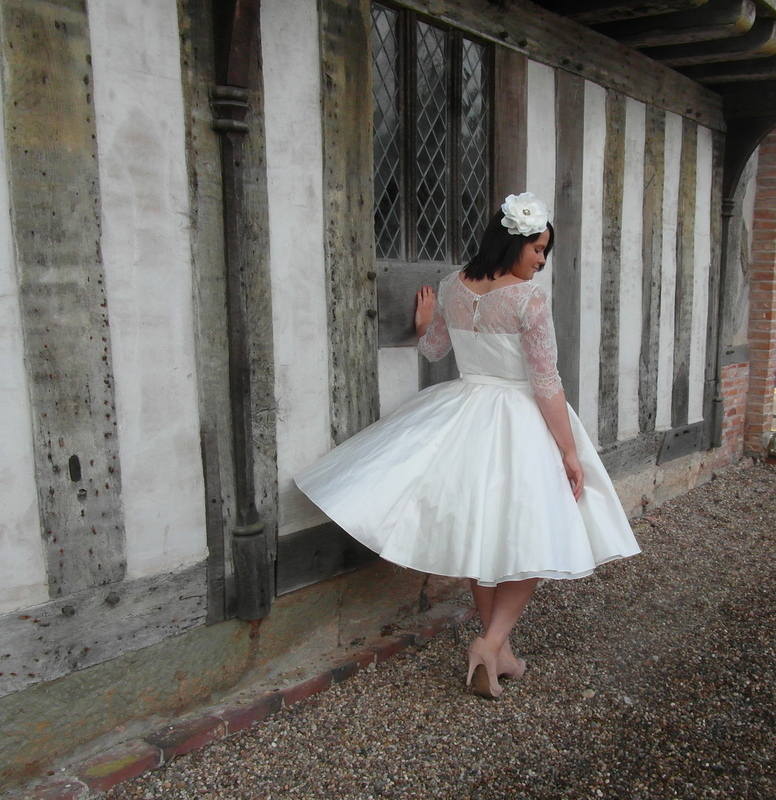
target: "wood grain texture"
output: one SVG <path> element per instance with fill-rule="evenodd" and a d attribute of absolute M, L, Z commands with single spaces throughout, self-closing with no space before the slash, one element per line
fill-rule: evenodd
<path fill-rule="evenodd" d="M 604 161 L 603 234 L 601 277 L 601 332 L 599 386 L 599 443 L 604 446 L 616 440 L 618 428 L 618 379 L 620 270 L 625 141 L 625 97 L 617 92 L 608 91 L 606 103 L 606 140 Z"/>
<path fill-rule="evenodd" d="M 190 235 L 192 258 L 200 434 L 205 485 L 206 530 L 208 550 L 208 622 L 214 622 L 226 618 L 226 576 L 231 570 L 228 562 L 230 549 L 226 547 L 227 521 L 234 518 L 234 482 L 230 434 L 231 416 L 229 400 L 228 351 L 226 315 L 226 275 L 223 240 L 223 209 L 218 135 L 213 130 L 209 94 L 214 78 L 215 59 L 209 0 L 178 0 L 178 14 L 181 37 L 181 68 L 185 109 L 186 142 L 190 208 L 192 222 Z"/>
<path fill-rule="evenodd" d="M 639 431 L 654 430 L 657 405 L 657 390 L 662 264 L 663 211 L 665 141 L 665 114 L 662 110 L 647 106 L 646 110 L 642 252 L 643 262 L 642 285 L 642 337 L 639 367 Z"/>
<path fill-rule="evenodd" d="M 720 97 L 693 81 L 631 49 L 582 26 L 570 19 L 559 16 L 527 0 L 500 0 L 496 6 L 489 0 L 398 0 L 400 4 L 524 53 L 528 58 L 578 74 L 601 85 L 649 104 L 687 116 L 715 129 L 725 130 Z"/>
<path fill-rule="evenodd" d="M 556 74 L 556 159 L 555 226 L 558 233 L 553 252 L 552 303 L 558 347 L 558 366 L 568 402 L 579 410 L 580 340 L 581 245 L 582 233 L 582 200 L 584 132 L 584 107 L 585 81 L 579 76 L 560 70 Z"/>
<path fill-rule="evenodd" d="M 375 284 L 367 275 L 374 269 L 372 163 L 373 152 L 372 127 L 370 20 L 370 3 L 366 0 L 321 0 L 319 8 L 321 41 L 324 227 L 324 240 L 327 275 L 327 305 L 329 313 L 329 361 L 331 388 L 331 429 L 333 442 L 339 443 L 375 420 L 379 413 L 377 366 L 377 301 Z"/>
<path fill-rule="evenodd" d="M 672 406 L 672 427 L 686 425 L 688 418 L 689 384 L 689 370 L 693 298 L 695 194 L 697 154 L 697 126 L 688 119 L 683 120 L 677 229 L 675 314 Z"/>
<path fill-rule="evenodd" d="M 121 505 L 121 482 L 112 365 L 110 326 L 100 248 L 100 201 L 94 114 L 92 103 L 89 29 L 85 3 L 9 0 L 0 6 L 3 46 L 3 92 L 6 146 L 25 348 L 32 413 L 34 455 L 50 595 L 55 598 L 122 580 L 125 573 L 125 537 Z"/>
<path fill-rule="evenodd" d="M 494 50 L 493 149 L 493 165 L 491 207 L 494 212 L 499 207 L 507 195 L 521 192 L 526 184 L 527 133 L 526 128 L 527 100 L 527 60 L 524 55 L 505 47 L 496 46 Z"/>
<path fill-rule="evenodd" d="M 704 433 L 704 448 L 708 448 L 712 442 L 714 417 L 713 408 L 717 387 L 715 381 L 721 356 L 722 305 L 720 301 L 722 290 L 722 188 L 724 165 L 724 137 L 716 133 L 712 137 L 711 221 L 710 230 L 711 259 L 710 263 L 706 344 L 706 358 L 703 403 Z"/>
<path fill-rule="evenodd" d="M 0 616 L 0 657 L 3 667 L 0 677 L 0 695 L 6 695 L 42 681 L 48 681 L 150 645 L 204 623 L 206 598 L 206 566 L 203 562 L 183 570 L 97 588 L 89 588 L 68 597 L 27 609 L 23 615 L 16 612 Z"/>

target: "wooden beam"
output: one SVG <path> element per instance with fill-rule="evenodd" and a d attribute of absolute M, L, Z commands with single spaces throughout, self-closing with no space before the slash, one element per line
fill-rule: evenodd
<path fill-rule="evenodd" d="M 649 47 L 692 43 L 743 35 L 752 28 L 756 17 L 756 7 L 753 0 L 721 0 L 716 3 L 690 11 L 604 24 L 596 27 L 599 32 L 631 47 Z"/>
<path fill-rule="evenodd" d="M 555 13 L 561 14 L 581 23 L 589 25 L 613 21 L 646 17 L 693 9 L 705 5 L 709 0 L 666 0 L 662 2 L 644 2 L 637 0 L 553 0 L 541 4 Z"/>
<path fill-rule="evenodd" d="M 641 101 L 690 118 L 705 126 L 720 130 L 726 129 L 719 98 L 712 92 L 634 50 L 584 27 L 569 19 L 558 16 L 528 0 L 500 0 L 497 12 L 491 0 L 398 0 L 399 4 L 454 26 L 524 53 L 530 59 L 580 75 L 603 86 Z"/>
<path fill-rule="evenodd" d="M 717 84 L 738 83 L 750 81 L 776 80 L 776 55 L 772 57 L 690 66 L 681 69 L 682 73 L 696 81 L 708 85 Z"/>
<path fill-rule="evenodd" d="M 372 97 L 370 32 L 371 20 L 369 0 L 324 0 L 319 4 L 322 92 L 324 246 L 327 277 L 331 433 L 335 443 L 340 443 L 378 418 L 379 412 L 377 365 L 377 301 L 374 274 Z"/>
<path fill-rule="evenodd" d="M 493 170 L 492 183 L 491 208 L 498 208 L 508 194 L 515 193 L 525 186 L 527 141 L 526 126 L 527 60 L 524 55 L 506 47 L 496 46 L 494 56 Z"/>
<path fill-rule="evenodd" d="M 761 19 L 756 21 L 748 33 L 728 39 L 682 45 L 648 48 L 644 51 L 649 57 L 664 64 L 675 66 L 680 66 L 739 60 L 776 55 L 776 20 Z"/>

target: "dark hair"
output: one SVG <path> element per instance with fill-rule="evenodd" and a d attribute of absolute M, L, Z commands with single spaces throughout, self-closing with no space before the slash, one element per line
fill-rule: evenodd
<path fill-rule="evenodd" d="M 543 232 L 525 236 L 521 234 L 510 234 L 507 228 L 501 224 L 504 214 L 500 209 L 490 220 L 483 234 L 478 252 L 463 269 L 465 277 L 472 280 L 478 280 L 486 277 L 492 280 L 497 276 L 509 272 L 522 253 L 523 247 L 537 240 Z M 548 256 L 554 244 L 554 228 L 548 221 L 549 240 L 544 252 Z"/>

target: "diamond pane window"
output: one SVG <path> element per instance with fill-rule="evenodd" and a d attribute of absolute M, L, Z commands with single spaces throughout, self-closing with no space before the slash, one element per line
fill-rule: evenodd
<path fill-rule="evenodd" d="M 397 30 L 399 12 L 376 4 L 372 8 L 373 89 L 374 159 L 374 212 L 375 240 L 377 257 L 383 259 L 398 258 L 402 255 L 401 146 L 401 121 L 399 111 L 399 89 L 400 85 L 398 68 L 399 42 Z"/>
<path fill-rule="evenodd" d="M 417 64 L 417 121 L 416 125 L 417 203 L 417 253 L 420 260 L 443 261 L 448 256 L 447 237 L 448 150 L 448 118 L 446 43 L 445 31 L 418 21 L 416 30 Z"/>
<path fill-rule="evenodd" d="M 372 3 L 372 58 L 374 149 L 374 231 L 377 260 L 397 262 L 397 266 L 414 262 L 465 263 L 474 254 L 489 213 L 491 151 L 489 145 L 492 113 L 490 97 L 492 46 L 465 37 L 460 31 L 426 20 L 411 10 Z"/>
<path fill-rule="evenodd" d="M 463 38 L 462 49 L 462 79 L 460 149 L 460 247 L 461 261 L 467 261 L 476 254 L 480 238 L 487 223 L 489 208 L 489 112 L 487 51 L 485 46 Z"/>

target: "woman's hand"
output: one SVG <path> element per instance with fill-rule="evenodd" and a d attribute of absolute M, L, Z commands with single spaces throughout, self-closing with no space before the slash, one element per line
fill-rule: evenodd
<path fill-rule="evenodd" d="M 436 303 L 436 297 L 433 288 L 428 285 L 424 285 L 416 294 L 415 327 L 418 337 L 422 337 L 425 333 L 432 320 Z"/>
<path fill-rule="evenodd" d="M 563 455 L 563 465 L 576 501 L 579 500 L 583 490 L 584 482 L 583 470 L 577 456 L 576 452 L 571 452 Z"/>

